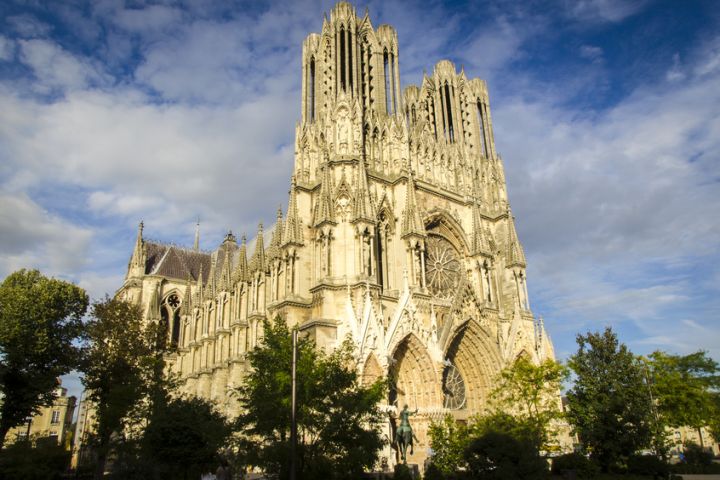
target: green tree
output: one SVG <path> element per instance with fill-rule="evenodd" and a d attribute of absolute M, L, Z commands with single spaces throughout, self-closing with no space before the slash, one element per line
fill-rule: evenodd
<path fill-rule="evenodd" d="M 7 446 L 0 457 L 0 478 L 18 480 L 50 480 L 61 479 L 68 469 L 70 464 L 70 451 L 58 444 L 57 439 L 53 437 L 45 437 L 18 441 Z"/>
<path fill-rule="evenodd" d="M 527 430 L 533 432 L 534 442 L 538 449 L 549 449 L 553 444 L 557 433 L 553 426 L 562 416 L 560 405 L 560 384 L 568 377 L 568 371 L 563 365 L 549 358 L 538 365 L 522 355 L 511 365 L 502 370 L 497 383 L 491 394 L 494 410 L 507 413 L 517 417 L 518 422 L 527 424 Z"/>
<path fill-rule="evenodd" d="M 151 380 L 157 378 L 162 369 L 162 352 L 157 349 L 161 331 L 155 323 L 143 324 L 141 311 L 138 306 L 119 299 L 106 297 L 103 301 L 93 303 L 92 316 L 86 326 L 85 337 L 87 344 L 82 363 L 83 383 L 88 393 L 87 398 L 95 405 L 97 418 L 94 447 L 97 457 L 95 468 L 95 478 L 102 478 L 108 453 L 111 448 L 111 438 L 121 436 L 125 428 L 133 422 L 132 409 L 145 405 L 143 401 L 149 396 Z"/>
<path fill-rule="evenodd" d="M 84 290 L 67 282 L 45 277 L 36 270 L 20 270 L 8 276 L 0 286 L 0 389 L 4 397 L 0 411 L 0 449 L 4 443 L 5 437 L 10 429 L 24 422 L 26 418 L 37 412 L 39 408 L 52 402 L 57 379 L 77 366 L 80 350 L 73 344 L 82 331 L 82 317 L 87 310 L 88 298 Z"/>
<path fill-rule="evenodd" d="M 578 352 L 570 358 L 569 365 L 575 375 L 575 382 L 567 395 L 569 406 L 568 418 L 579 436 L 582 446 L 601 467 L 606 472 L 637 451 L 648 446 L 651 439 L 652 415 L 648 388 L 644 380 L 643 366 L 624 344 L 619 343 L 616 334 L 608 327 L 603 333 L 592 333 L 577 336 Z"/>
<path fill-rule="evenodd" d="M 470 442 L 470 429 L 467 424 L 457 422 L 452 415 L 448 414 L 439 422 L 432 422 L 428 430 L 428 435 L 430 439 L 430 445 L 433 452 L 432 459 L 432 464 L 444 474 L 446 475 L 455 473 L 465 466 L 464 452 Z"/>
<path fill-rule="evenodd" d="M 706 352 L 700 351 L 684 356 L 673 355 L 657 350 L 646 360 L 653 397 L 663 426 L 677 427 L 688 426 L 698 430 L 711 424 L 720 414 L 716 404 L 716 393 L 720 385 L 720 370 L 717 362 L 707 356 Z"/>
<path fill-rule="evenodd" d="M 537 454 L 535 447 L 529 440 L 520 440 L 506 433 L 490 431 L 474 439 L 467 448 L 464 453 L 468 471 L 472 478 L 480 478 L 488 480 L 539 480 L 547 477 L 548 469 L 546 461 Z"/>
<path fill-rule="evenodd" d="M 132 457 L 124 460 L 134 472 L 132 476 L 150 479 L 192 479 L 199 478 L 202 473 L 212 471 L 218 462 L 218 453 L 225 444 L 230 434 L 230 426 L 225 416 L 218 412 L 212 402 L 196 397 L 167 398 L 167 402 L 158 402 L 152 412 L 147 425 L 137 443 L 137 452 L 129 452 Z"/>
<path fill-rule="evenodd" d="M 720 392 L 713 392 L 712 394 L 713 408 L 715 413 L 711 419 L 708 426 L 711 434 L 716 441 L 720 441 Z"/>
<path fill-rule="evenodd" d="M 362 386 L 359 381 L 352 353 L 352 346 L 347 342 L 328 356 L 317 349 L 311 341 L 302 338 L 299 342 L 297 368 L 298 478 L 357 478 L 358 474 L 374 465 L 383 443 L 379 429 L 381 418 L 377 405 L 384 395 L 385 384 L 379 381 L 369 386 Z M 239 391 L 239 397 L 245 412 L 239 417 L 238 426 L 247 439 L 259 439 L 251 451 L 253 463 L 263 468 L 268 472 L 287 479 L 290 455 L 291 379 L 292 340 L 290 332 L 284 320 L 277 318 L 274 323 L 264 322 L 264 342 L 248 354 L 252 369 Z"/>

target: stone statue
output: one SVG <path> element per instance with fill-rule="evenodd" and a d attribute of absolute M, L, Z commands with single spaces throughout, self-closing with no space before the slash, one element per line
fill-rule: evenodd
<path fill-rule="evenodd" d="M 394 442 L 404 464 L 407 464 L 407 458 L 406 454 L 408 445 L 410 448 L 410 454 L 413 454 L 413 440 L 414 436 L 412 428 L 409 422 L 409 417 L 417 413 L 417 409 L 413 412 L 409 411 L 408 405 L 406 404 L 400 414 L 400 424 L 396 429 Z"/>

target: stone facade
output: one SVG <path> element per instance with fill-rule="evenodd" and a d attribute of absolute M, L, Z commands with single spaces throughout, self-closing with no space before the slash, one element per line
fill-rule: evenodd
<path fill-rule="evenodd" d="M 427 429 L 431 420 L 449 412 L 461 419 L 483 410 L 495 374 L 521 354 L 538 362 L 554 354 L 541 320 L 530 311 L 526 282 L 525 259 L 508 202 L 503 164 L 495 149 L 487 86 L 483 80 L 468 78 L 449 61 L 440 61 L 420 85 L 400 89 L 398 34 L 389 24 L 374 28 L 368 15 L 359 17 L 351 4 L 340 2 L 323 21 L 321 33 L 311 33 L 302 44 L 302 117 L 296 128 L 294 169 L 291 176 L 288 206 L 267 235 L 261 226 L 252 246 L 229 233 L 212 253 L 188 248 L 145 241 L 141 224 L 125 282 L 118 294 L 142 305 L 147 320 L 167 322 L 170 341 L 178 346 L 169 363 L 183 380 L 186 391 L 216 400 L 231 414 L 239 408 L 228 392 L 240 384 L 247 371 L 246 353 L 262 340 L 262 320 L 281 316 L 323 348 L 333 348 L 347 336 L 354 340 L 359 371 L 365 381 L 388 375 L 393 385 L 386 403 L 389 411 L 407 404 L 420 412 L 412 420 L 419 441 L 414 460 L 423 459 L 427 446 Z"/>
<path fill-rule="evenodd" d="M 8 432 L 6 437 L 8 443 L 29 438 L 33 440 L 46 437 L 55 438 L 59 444 L 64 445 L 68 437 L 76 404 L 76 397 L 67 395 L 67 389 L 59 385 L 54 392 L 54 399 L 51 405 L 43 407 L 34 415 L 24 423 L 12 429 Z"/>

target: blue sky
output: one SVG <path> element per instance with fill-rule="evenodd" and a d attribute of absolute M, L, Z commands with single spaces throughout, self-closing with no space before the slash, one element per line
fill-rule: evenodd
<path fill-rule="evenodd" d="M 402 85 L 419 84 L 423 72 L 445 57 L 488 82 L 497 146 L 504 159 L 511 203 L 528 259 L 530 299 L 535 314 L 542 315 L 561 360 L 575 351 L 575 334 L 612 326 L 636 354 L 660 349 L 683 354 L 702 348 L 720 360 L 720 214 L 720 5 L 715 1 L 556 0 L 552 1 L 431 2 L 374 2 L 356 4 L 359 14 L 368 6 L 374 25 L 389 23 L 398 28 Z M 202 248 L 215 248 L 227 229 L 253 237 L 258 222 L 272 223 L 278 205 L 285 204 L 293 156 L 294 125 L 299 116 L 301 40 L 311 31 L 320 31 L 323 13 L 333 6 L 328 2 L 238 2 L 222 1 L 152 2 L 111 0 L 50 2 L 6 0 L 0 4 L 0 278 L 19 267 L 39 267 L 43 272 L 77 282 L 97 298 L 121 285 L 139 220 L 145 219 L 147 237 L 190 245 L 196 217 L 202 220 Z"/>

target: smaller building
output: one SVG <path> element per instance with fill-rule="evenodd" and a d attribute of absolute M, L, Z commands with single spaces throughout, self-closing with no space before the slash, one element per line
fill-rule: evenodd
<path fill-rule="evenodd" d="M 51 437 L 56 438 L 59 444 L 65 444 L 72 429 L 71 428 L 76 402 L 76 397 L 67 395 L 67 389 L 63 387 L 58 379 L 58 385 L 54 392 L 55 399 L 51 405 L 41 408 L 39 412 L 30 418 L 24 423 L 10 430 L 6 437 L 8 443 L 29 438 L 36 438 Z"/>
<path fill-rule="evenodd" d="M 671 443 L 671 454 L 678 454 L 683 451 L 685 445 L 690 444 L 702 445 L 707 449 L 711 449 L 715 457 L 720 456 L 720 444 L 719 440 L 714 438 L 708 429 L 704 427 L 699 430 L 691 427 L 684 426 L 682 427 L 669 429 L 668 437 Z"/>
<path fill-rule="evenodd" d="M 92 452 L 88 447 L 90 434 L 92 435 L 96 426 L 96 419 L 94 406 L 87 397 L 87 391 L 84 391 L 79 404 L 71 462 L 71 466 L 73 469 L 92 461 Z"/>

